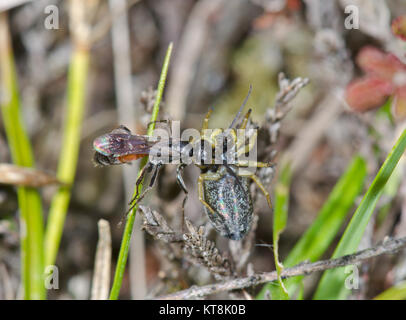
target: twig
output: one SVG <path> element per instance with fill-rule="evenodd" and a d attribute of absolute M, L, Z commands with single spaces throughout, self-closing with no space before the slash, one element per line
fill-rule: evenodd
<path fill-rule="evenodd" d="M 111 238 L 110 227 L 109 222 L 101 218 L 98 223 L 99 239 L 97 245 L 95 261 L 95 266 L 94 271 L 92 288 L 91 295 L 91 300 L 106 300 L 108 297 L 110 280 L 111 264 Z"/>
<path fill-rule="evenodd" d="M 155 238 L 160 240 L 168 244 L 181 246 L 180 255 L 178 258 L 184 258 L 193 264 L 197 263 L 207 268 L 214 277 L 218 280 L 223 280 L 235 274 L 227 256 L 223 255 L 215 246 L 214 242 L 208 240 L 205 236 L 205 231 L 203 227 L 198 228 L 194 227 L 188 219 L 185 219 L 186 233 L 182 234 L 174 232 L 168 224 L 163 216 L 156 211 L 152 210 L 148 207 L 140 206 L 140 211 L 143 218 L 143 229 Z"/>
<path fill-rule="evenodd" d="M 278 76 L 278 80 L 280 89 L 277 95 L 274 108 L 275 112 L 273 122 L 282 120 L 285 115 L 290 111 L 291 107 L 289 104 L 296 96 L 299 93 L 300 89 L 307 85 L 310 79 L 306 78 L 297 77 L 291 81 L 285 77 L 284 73 L 280 73 Z"/>
<path fill-rule="evenodd" d="M 2 279 L 3 288 L 4 294 L 3 299 L 6 300 L 14 300 L 15 298 L 15 294 L 13 288 L 11 279 L 6 267 L 4 263 L 3 263 L 1 264 L 0 265 L 0 276 Z"/>
<path fill-rule="evenodd" d="M 335 259 L 329 260 L 324 260 L 313 263 L 302 263 L 290 268 L 283 270 L 281 277 L 286 278 L 302 275 L 307 275 L 311 273 L 345 266 L 359 263 L 380 255 L 393 253 L 398 251 L 406 246 L 406 237 L 395 239 L 389 239 L 374 247 Z M 273 270 L 273 272 L 258 274 L 251 276 L 199 287 L 195 286 L 185 290 L 179 291 L 175 293 L 155 298 L 161 300 L 168 299 L 187 299 L 205 296 L 220 292 L 241 289 L 268 282 L 277 280 L 277 272 Z"/>
<path fill-rule="evenodd" d="M 221 253 L 216 247 L 214 242 L 208 240 L 204 235 L 204 228 L 202 227 L 196 229 L 188 219 L 185 219 L 185 223 L 189 233 L 184 234 L 183 237 L 185 246 L 184 251 L 189 255 L 189 259 L 191 262 L 195 262 L 205 266 L 213 275 L 218 280 L 234 275 L 228 259 L 224 256 Z"/>
<path fill-rule="evenodd" d="M 101 18 L 97 24 L 93 28 L 90 43 L 94 44 L 101 39 L 107 34 L 109 30 L 114 28 L 114 20 L 117 20 L 117 17 L 127 13 L 127 11 L 134 5 L 141 1 L 139 0 L 131 0 L 129 1 L 124 1 L 124 5 L 117 5 L 115 9 L 110 6 L 111 14 Z"/>
<path fill-rule="evenodd" d="M 291 81 L 285 77 L 284 73 L 279 73 L 278 77 L 279 87 L 279 91 L 276 97 L 275 102 L 273 108 L 269 108 L 267 113 L 265 122 L 262 126 L 269 131 L 270 139 L 271 144 L 275 144 L 277 139 L 280 127 L 280 122 L 287 114 L 292 108 L 290 102 L 294 99 L 301 89 L 309 83 L 309 79 L 297 77 Z"/>
<path fill-rule="evenodd" d="M 61 182 L 53 175 L 48 173 L 41 170 L 14 165 L 10 164 L 2 163 L 0 166 L 0 183 L 4 184 L 8 184 L 16 186 L 36 187 L 40 187 L 52 184 L 57 184 Z"/>
<path fill-rule="evenodd" d="M 183 235 L 175 232 L 173 230 L 168 224 L 164 218 L 156 211 L 152 210 L 148 207 L 140 205 L 139 208 L 143 219 L 143 223 L 142 228 L 148 233 L 156 239 L 160 240 L 166 243 L 183 242 Z"/>

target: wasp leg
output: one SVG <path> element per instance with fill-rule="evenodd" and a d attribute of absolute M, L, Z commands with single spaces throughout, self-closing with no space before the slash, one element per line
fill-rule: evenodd
<path fill-rule="evenodd" d="M 184 232 L 184 225 L 185 209 L 185 205 L 188 198 L 188 191 L 185 184 L 182 176 L 181 173 L 186 166 L 185 164 L 181 164 L 179 165 L 178 165 L 176 170 L 177 172 L 177 181 L 179 185 L 182 189 L 185 194 L 184 201 L 183 199 L 182 206 L 182 232 Z"/>
<path fill-rule="evenodd" d="M 155 166 L 155 170 L 150 180 L 150 184 L 149 185 L 146 189 L 140 196 L 137 200 L 137 202 L 141 201 L 145 196 L 147 192 L 151 190 L 153 187 L 155 183 L 156 179 L 158 175 L 158 173 L 162 165 L 160 164 Z"/>
<path fill-rule="evenodd" d="M 132 198 L 128 204 L 131 205 L 135 200 L 138 197 L 139 193 L 139 186 L 145 175 L 147 171 L 149 172 L 152 170 L 153 166 L 153 164 L 149 162 L 142 168 L 142 169 L 140 174 L 137 180 L 135 185 L 136 187 L 137 192 L 136 193 Z"/>
<path fill-rule="evenodd" d="M 188 194 L 188 191 L 182 177 L 181 173 L 186 166 L 186 164 L 182 164 L 178 165 L 176 170 L 177 174 L 177 181 L 180 187 L 181 187 L 185 194 Z"/>
<path fill-rule="evenodd" d="M 270 162 L 261 162 L 245 160 L 242 160 L 238 161 L 237 159 L 237 161 L 234 165 L 238 167 L 251 167 L 262 168 L 271 167 L 275 166 L 275 164 Z"/>
<path fill-rule="evenodd" d="M 215 214 L 215 212 L 213 208 L 204 200 L 204 192 L 203 181 L 206 180 L 216 180 L 220 179 L 220 175 L 215 173 L 211 173 L 207 174 L 208 173 L 204 174 L 200 174 L 198 180 L 198 193 L 200 202 L 204 205 L 209 209 L 211 213 Z"/>
<path fill-rule="evenodd" d="M 155 171 L 153 173 L 152 177 L 151 177 L 149 185 L 144 191 L 137 199 L 137 197 L 139 193 L 138 190 L 138 185 L 137 188 L 137 193 L 132 202 L 132 204 L 127 212 L 127 214 L 138 204 L 153 187 L 155 183 L 159 171 L 161 166 L 163 166 L 161 164 L 154 166 L 153 164 L 152 167 L 155 167 Z M 141 182 L 140 177 L 141 179 L 141 174 L 138 180 L 137 178 L 137 181 L 140 180 L 139 183 Z"/>
<path fill-rule="evenodd" d="M 263 193 L 266 198 L 268 205 L 271 210 L 273 209 L 273 207 L 269 193 L 266 189 L 265 187 L 260 180 L 256 175 L 252 175 L 249 177 L 253 180 Z"/>

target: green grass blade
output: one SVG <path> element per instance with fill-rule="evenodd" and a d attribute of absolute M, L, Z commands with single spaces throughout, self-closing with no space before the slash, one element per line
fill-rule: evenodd
<path fill-rule="evenodd" d="M 382 194 L 382 198 L 385 198 L 385 203 L 381 207 L 377 214 L 376 223 L 379 227 L 384 221 L 389 213 L 393 203 L 393 199 L 396 197 L 404 175 L 404 168 L 405 158 L 401 158 L 399 163 L 394 170 L 391 176 L 386 184 Z"/>
<path fill-rule="evenodd" d="M 118 259 L 114 278 L 112 288 L 110 294 L 110 300 L 117 300 L 118 298 L 121 287 L 127 261 L 130 244 L 131 236 L 135 219 L 137 208 L 138 210 L 138 204 L 128 214 L 122 240 Z M 171 42 L 167 50 L 163 65 L 158 86 L 156 99 L 152 111 L 150 125 L 147 134 L 152 137 L 155 126 L 155 122 L 157 119 L 160 105 L 162 98 L 168 71 L 173 44 Z M 136 194 L 140 195 L 142 190 L 143 180 L 134 191 L 133 198 Z M 144 157 L 140 165 L 138 176 L 139 177 L 142 169 L 148 161 L 148 158 Z"/>
<path fill-rule="evenodd" d="M 86 83 L 88 71 L 89 57 L 89 52 L 87 49 L 76 47 L 73 53 L 68 75 L 67 102 L 67 112 L 66 121 L 64 125 L 64 135 L 57 173 L 57 178 L 66 185 L 60 186 L 51 203 L 45 236 L 45 266 L 53 265 L 55 262 L 61 238 L 66 215 L 68 208 L 71 195 L 71 187 L 74 181 L 77 165 L 80 142 L 80 135 L 85 104 Z"/>
<path fill-rule="evenodd" d="M 0 14 L 0 66 L 2 83 L 1 84 L 1 99 L 0 106 L 6 133 L 12 156 L 13 162 L 17 165 L 28 167 L 34 167 L 34 161 L 31 144 L 22 122 L 21 116 L 20 103 L 15 66 L 9 33 L 7 17 L 6 11 Z M 19 187 L 17 192 L 20 211 L 21 245 L 21 264 L 22 280 L 25 299 L 45 299 L 46 293 L 43 278 L 44 269 L 43 258 L 43 225 L 42 206 L 40 196 L 36 189 L 25 187 Z"/>
<path fill-rule="evenodd" d="M 288 213 L 289 196 L 289 192 L 291 177 L 291 173 L 290 166 L 287 164 L 282 166 L 282 170 L 275 188 L 275 205 L 273 227 L 273 248 L 275 264 L 278 276 L 278 285 L 272 293 L 271 298 L 275 300 L 286 300 L 290 298 L 284 284 L 280 275 L 283 269 L 283 265 L 279 262 L 278 243 L 280 234 L 282 233 L 286 226 Z"/>
<path fill-rule="evenodd" d="M 356 211 L 353 216 L 342 237 L 332 257 L 337 258 L 345 255 L 354 253 L 357 249 L 372 214 L 387 182 L 406 148 L 406 131 L 405 129 L 383 164 Z M 324 273 L 319 284 L 314 297 L 316 299 L 345 299 L 350 292 L 345 286 L 345 278 L 349 275 L 344 273 L 344 268 L 337 268 L 339 269 L 329 270 Z"/>
<path fill-rule="evenodd" d="M 319 212 L 316 219 L 296 244 L 282 264 L 286 267 L 291 267 L 306 260 L 313 262 L 317 261 L 327 249 L 336 236 L 355 200 L 361 191 L 363 186 L 366 175 L 366 161 L 357 155 L 352 161 L 331 192 L 328 198 Z M 303 277 L 296 277 L 285 280 L 285 285 L 291 298 L 298 288 Z M 266 290 L 270 290 L 272 296 L 275 289 L 274 283 L 268 283 L 261 291 L 258 298 L 263 298 Z"/>
<path fill-rule="evenodd" d="M 397 285 L 390 288 L 381 293 L 373 299 L 376 300 L 406 300 L 406 281 L 403 281 Z"/>

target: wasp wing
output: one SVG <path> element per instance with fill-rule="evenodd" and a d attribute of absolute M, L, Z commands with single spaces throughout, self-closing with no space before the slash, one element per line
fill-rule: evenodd
<path fill-rule="evenodd" d="M 126 133 L 109 133 L 101 136 L 95 139 L 93 143 L 93 146 L 96 151 L 106 156 L 122 156 L 132 154 L 148 154 L 151 148 L 156 142 L 152 140 L 149 136 L 139 135 L 133 135 Z"/>

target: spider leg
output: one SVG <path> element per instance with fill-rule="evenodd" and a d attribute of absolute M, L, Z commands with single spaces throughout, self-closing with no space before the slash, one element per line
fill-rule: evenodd
<path fill-rule="evenodd" d="M 252 109 L 249 109 L 245 115 L 241 124 L 238 128 L 239 129 L 245 129 L 247 125 L 249 117 L 252 111 Z"/>
<path fill-rule="evenodd" d="M 269 192 L 267 191 L 265 187 L 257 176 L 253 174 L 250 177 L 255 183 L 263 193 L 266 198 L 268 205 L 271 210 L 273 209 L 273 207 Z"/>
<path fill-rule="evenodd" d="M 199 199 L 202 204 L 209 209 L 211 213 L 215 214 L 215 212 L 213 208 L 204 200 L 204 188 L 203 184 L 204 180 L 216 180 L 220 179 L 220 175 L 216 173 L 206 173 L 204 174 L 200 174 L 198 180 L 198 191 Z"/>
<path fill-rule="evenodd" d="M 248 144 L 244 145 L 245 141 L 245 136 L 238 137 L 237 148 L 237 158 L 241 156 L 243 154 L 247 153 L 252 150 L 256 143 L 258 132 L 256 129 L 253 134 L 249 137 Z"/>
<path fill-rule="evenodd" d="M 237 162 L 232 164 L 238 167 L 254 167 L 259 168 L 274 167 L 275 165 L 275 163 L 267 162 L 260 162 L 248 160 L 237 160 Z"/>
<path fill-rule="evenodd" d="M 214 109 L 210 108 L 209 109 L 203 121 L 202 127 L 201 130 L 201 135 L 204 135 L 204 130 L 207 130 L 208 129 L 208 125 L 211 114 L 213 110 Z"/>

